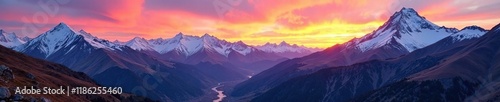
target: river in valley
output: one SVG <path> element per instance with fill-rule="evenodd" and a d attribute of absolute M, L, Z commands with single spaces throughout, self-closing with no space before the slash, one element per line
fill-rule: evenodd
<path fill-rule="evenodd" d="M 218 86 L 212 88 L 212 90 L 218 93 L 217 96 L 218 98 L 212 101 L 215 102 L 221 102 L 223 99 L 224 98 L 226 97 L 226 94 L 225 96 L 222 90 L 218 90 L 217 88 L 219 88 L 225 85 L 221 85 L 221 83 L 218 83 Z"/>

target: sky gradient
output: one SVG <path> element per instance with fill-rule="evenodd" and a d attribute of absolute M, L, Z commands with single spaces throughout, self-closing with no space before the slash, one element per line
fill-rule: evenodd
<path fill-rule="evenodd" d="M 395 12 L 404 7 L 414 8 L 421 15 L 440 26 L 453 27 L 460 29 L 469 25 L 477 25 L 489 29 L 500 22 L 500 0 L 494 0 L 317 0 L 313 2 L 309 0 L 0 0 L 0 29 L 15 33 L 21 36 L 35 37 L 56 25 L 60 22 L 64 22 L 76 30 L 83 29 L 97 37 L 110 40 L 126 41 L 138 36 L 148 39 L 155 38 L 170 38 L 180 32 L 190 35 L 202 35 L 207 33 L 232 42 L 240 40 L 251 45 L 259 45 L 267 42 L 276 43 L 283 41 L 295 44 L 322 48 L 329 47 L 335 44 L 345 42 L 355 37 L 360 37 L 374 30 L 380 26 Z"/>

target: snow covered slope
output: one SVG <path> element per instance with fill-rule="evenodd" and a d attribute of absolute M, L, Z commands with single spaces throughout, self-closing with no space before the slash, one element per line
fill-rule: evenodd
<path fill-rule="evenodd" d="M 151 46 L 146 39 L 138 37 L 136 37 L 131 40 L 125 43 L 126 46 L 128 46 L 133 49 L 136 50 L 142 51 L 143 50 L 153 50 Z M 121 42 L 115 41 L 114 42 L 114 43 L 118 43 L 118 44 Z"/>
<path fill-rule="evenodd" d="M 136 50 L 144 50 L 155 51 L 161 54 L 167 53 L 172 51 L 176 51 L 181 53 L 181 54 L 186 56 L 190 56 L 198 52 L 203 49 L 208 49 L 216 52 L 222 55 L 227 57 L 233 50 L 240 54 L 245 55 L 257 49 L 254 48 L 240 41 L 232 43 L 224 40 L 219 39 L 213 36 L 208 34 L 204 34 L 203 36 L 197 36 L 185 35 L 179 32 L 175 37 L 168 39 L 159 38 L 155 39 L 147 40 L 137 37 L 127 42 L 126 45 Z"/>
<path fill-rule="evenodd" d="M 120 50 L 120 45 L 118 45 L 103 39 L 100 39 L 82 30 L 78 32 L 77 32 L 64 23 L 61 23 L 57 25 L 57 26 L 50 30 L 42 34 L 30 41 L 25 44 L 16 47 L 15 50 L 22 52 L 27 49 L 29 50 L 36 49 L 40 50 L 45 57 L 46 57 L 61 49 L 61 48 L 72 47 L 69 45 L 74 45 L 74 43 L 78 42 L 78 41 L 83 39 L 86 45 L 94 47 L 96 49 L 100 48 L 114 50 Z"/>
<path fill-rule="evenodd" d="M 454 41 L 459 41 L 468 39 L 477 38 L 481 37 L 483 35 L 488 31 L 478 26 L 468 26 L 464 28 L 459 32 L 452 35 L 451 35 L 454 39 Z"/>
<path fill-rule="evenodd" d="M 480 37 L 477 41 L 463 49 L 458 53 L 448 58 L 439 65 L 429 69 L 421 72 L 412 76 L 411 80 L 427 80 L 448 78 L 459 77 L 466 80 L 473 81 L 482 81 L 476 78 L 480 76 L 492 76 L 500 74 L 500 65 L 498 56 L 500 56 L 500 23 L 490 31 L 485 34 L 481 33 L 480 35 L 485 35 Z M 478 28 L 477 26 L 473 28 Z"/>
<path fill-rule="evenodd" d="M 396 83 L 387 85 L 361 97 L 352 101 L 361 102 L 396 101 L 398 102 L 415 101 L 424 101 L 428 102 L 441 101 L 466 102 L 497 102 L 500 100 L 498 97 L 500 92 L 499 88 L 500 86 L 498 78 L 500 71 L 499 54 L 500 56 L 500 25 L 497 25 L 490 31 L 484 34 L 465 34 L 468 35 L 481 35 L 481 37 L 464 36 L 459 38 L 467 38 L 477 39 L 463 47 L 459 48 L 451 55 L 445 58 L 435 65 L 428 68 L 415 74 L 413 74 Z M 464 29 L 461 31 L 466 31 L 466 29 L 479 29 L 479 27 L 471 26 Z M 426 95 L 419 95 L 419 93 L 426 93 Z M 454 50 L 444 51 L 449 52 Z"/>
<path fill-rule="evenodd" d="M 257 73 L 270 67 L 288 58 L 276 53 L 262 51 L 241 41 L 231 42 L 206 34 L 199 36 L 187 35 L 180 33 L 171 38 L 167 39 L 161 38 L 147 40 L 143 38 L 137 37 L 127 42 L 125 45 L 137 51 L 139 51 L 155 57 L 159 59 L 195 65 L 202 63 L 208 62 L 212 64 L 218 64 L 228 68 L 238 69 L 242 73 L 248 74 Z"/>
<path fill-rule="evenodd" d="M 409 52 L 425 47 L 438 41 L 452 34 L 457 32 L 457 30 L 450 28 L 440 27 L 420 16 L 414 9 L 410 8 L 403 8 L 401 11 L 397 12 L 382 26 L 378 29 L 372 33 L 357 40 L 356 39 L 357 46 L 361 51 L 366 51 L 378 48 L 390 43 L 391 41 L 395 41 L 405 48 L 401 50 L 405 50 Z"/>
<path fill-rule="evenodd" d="M 291 45 L 284 41 L 282 41 L 282 42 L 278 44 L 272 43 L 267 43 L 263 45 L 254 46 L 256 47 L 256 48 L 265 52 L 272 53 L 276 53 L 280 55 L 281 56 L 289 58 L 303 57 L 303 56 L 322 50 L 318 48 L 309 48 L 305 46 L 299 46 L 295 44 Z"/>
<path fill-rule="evenodd" d="M 351 65 L 356 63 L 379 59 L 385 59 L 398 57 L 410 53 L 415 50 L 423 48 L 451 35 L 458 32 L 458 30 L 454 28 L 439 27 L 418 14 L 413 8 L 403 8 L 399 11 L 394 13 L 384 24 L 374 31 L 360 38 L 355 38 L 348 42 L 331 47 L 323 51 L 304 57 L 304 61 L 301 62 L 307 64 L 299 69 L 306 70 L 320 68 L 325 68 L 325 66 L 344 66 Z"/>
<path fill-rule="evenodd" d="M 4 46 L 8 48 L 12 48 L 20 45 L 26 43 L 26 41 L 20 38 L 14 33 L 7 33 L 3 30 L 0 29 L 0 45 Z M 25 37 L 24 39 L 26 39 Z"/>
<path fill-rule="evenodd" d="M 279 44 L 275 44 L 267 43 L 264 45 L 254 46 L 250 46 L 241 41 L 233 42 L 229 42 L 218 38 L 208 34 L 204 34 L 203 36 L 197 36 L 187 35 L 180 33 L 173 37 L 174 38 L 166 39 L 160 38 L 147 40 L 143 38 L 136 37 L 128 41 L 125 45 L 130 47 L 135 50 L 144 51 L 154 51 L 163 54 L 168 53 L 173 51 L 178 52 L 185 56 L 190 56 L 202 50 L 207 50 L 215 52 L 223 56 L 228 57 L 231 52 L 235 52 L 245 56 L 250 53 L 260 50 L 267 53 L 273 53 L 283 57 L 292 58 L 300 57 L 322 50 L 317 48 L 308 48 L 304 46 L 291 45 L 283 41 L 283 42 Z"/>

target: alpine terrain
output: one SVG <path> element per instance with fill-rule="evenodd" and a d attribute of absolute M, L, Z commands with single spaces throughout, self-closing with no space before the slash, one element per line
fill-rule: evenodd
<path fill-rule="evenodd" d="M 346 101 L 356 96 L 398 80 L 406 76 L 427 68 L 434 65 L 441 57 L 434 58 L 432 57 L 421 59 L 422 55 L 426 55 L 440 52 L 470 43 L 485 33 L 486 31 L 480 27 L 474 26 L 467 27 L 461 30 L 436 25 L 422 17 L 413 8 L 404 8 L 393 14 L 390 19 L 376 30 L 360 38 L 356 38 L 343 44 L 338 44 L 319 52 L 299 58 L 285 61 L 275 66 L 256 75 L 250 79 L 237 85 L 231 94 L 235 99 L 260 101 L 264 100 L 296 100 L 299 98 L 304 101 Z M 285 93 L 296 93 L 296 95 L 305 95 L 310 97 L 297 96 L 297 98 Z M 309 82 L 293 81 L 291 80 L 310 80 Z M 308 76 L 320 78 L 321 79 L 308 79 Z M 397 70 L 393 68 L 405 68 L 405 70 Z M 275 97 L 276 95 L 289 97 L 285 99 L 283 97 Z M 292 90 L 285 87 L 293 87 L 297 89 Z M 308 92 L 301 92 L 307 90 L 315 90 Z M 311 86 L 309 89 L 309 85 L 321 85 L 319 86 Z M 424 48 L 430 48 L 425 50 L 419 50 Z M 426 62 L 423 65 L 418 64 Z M 332 75 L 336 77 L 329 77 Z"/>

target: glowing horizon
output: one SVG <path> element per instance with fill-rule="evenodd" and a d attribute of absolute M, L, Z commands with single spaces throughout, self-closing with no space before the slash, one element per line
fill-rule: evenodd
<path fill-rule="evenodd" d="M 353 38 L 364 36 L 381 26 L 393 13 L 398 11 L 403 7 L 413 8 L 428 20 L 440 26 L 452 27 L 460 29 L 466 26 L 477 25 L 489 29 L 500 22 L 500 9 L 498 0 L 485 0 L 481 1 L 471 0 L 443 0 L 437 1 L 415 0 L 383 0 L 379 1 L 365 0 L 320 0 L 313 2 L 306 0 L 185 0 L 132 0 L 128 1 L 116 0 L 99 1 L 95 0 L 47 0 L 1 0 L 0 7 L 4 13 L 0 18 L 0 28 L 23 36 L 35 37 L 61 22 L 64 22 L 76 30 L 82 29 L 100 38 L 110 40 L 128 41 L 135 37 L 140 37 L 148 39 L 161 38 L 171 38 L 180 32 L 184 34 L 200 36 L 206 33 L 231 42 L 242 41 L 250 45 L 261 45 L 267 43 L 279 43 L 284 40 L 288 43 L 313 47 L 325 48 L 348 41 Z M 27 29 L 27 25 L 36 30 Z"/>

